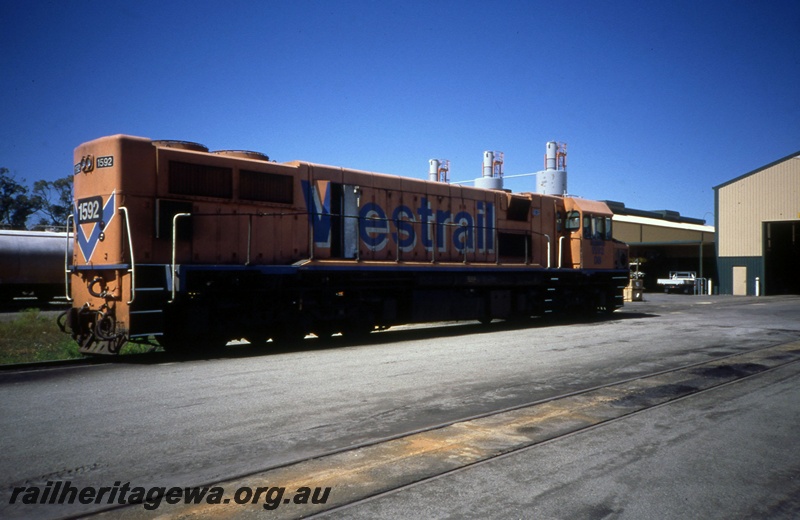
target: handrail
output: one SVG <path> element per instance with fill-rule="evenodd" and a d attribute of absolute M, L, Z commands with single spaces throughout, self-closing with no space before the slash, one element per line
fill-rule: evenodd
<path fill-rule="evenodd" d="M 177 219 L 185 217 L 190 217 L 192 213 L 178 213 L 173 216 L 172 233 L 172 241 L 171 276 L 171 300 L 168 302 L 171 303 L 175 300 L 176 290 L 176 253 L 177 231 Z"/>
<path fill-rule="evenodd" d="M 174 215 L 180 217 L 189 216 L 198 218 L 203 217 L 218 218 L 222 217 L 247 218 L 246 250 L 242 252 L 245 265 L 251 265 L 253 261 L 254 247 L 256 243 L 254 235 L 255 230 L 253 218 L 302 216 L 309 214 L 302 212 L 283 212 L 267 213 L 263 212 L 241 213 L 181 213 Z M 443 231 L 446 235 L 450 229 L 463 229 L 470 226 L 462 222 L 438 222 L 430 220 L 426 223 L 430 228 L 429 235 L 430 249 L 425 246 L 427 261 L 437 264 L 438 242 Z M 365 219 L 370 222 L 394 222 L 398 229 L 398 221 L 413 225 L 414 233 L 419 233 L 422 222 L 417 220 L 404 221 L 397 218 L 355 215 L 347 215 L 339 213 L 320 213 L 313 213 L 314 217 L 337 217 L 356 220 L 356 240 L 360 237 L 361 225 Z M 500 233 L 504 231 L 514 233 L 520 230 L 512 228 L 501 228 L 488 224 L 481 227 L 474 227 L 476 234 L 491 230 L 494 249 L 493 260 L 487 259 L 486 263 L 504 264 L 500 260 L 501 255 L 498 238 Z M 532 239 L 536 236 L 545 238 L 547 242 L 546 252 L 548 260 L 542 264 L 551 269 L 555 263 L 552 257 L 555 237 L 548 234 L 526 229 L 531 234 L 525 236 Z M 468 247 L 468 239 L 464 239 L 462 251 L 456 243 L 452 243 L 462 256 L 461 261 L 469 264 L 469 253 L 477 253 L 477 246 Z M 312 218 L 309 224 L 309 260 L 315 260 L 314 223 L 318 218 Z M 525 241 L 522 262 L 529 265 L 533 260 L 533 254 L 536 250 L 531 241 Z M 571 236 L 558 236 L 558 268 L 564 268 L 564 239 L 571 240 Z M 403 251 L 398 244 L 394 257 L 396 262 L 402 262 L 404 258 Z M 362 261 L 361 248 L 356 244 L 353 259 L 357 262 Z M 395 234 L 403 231 L 385 231 L 380 232 Z M 175 247 L 177 238 L 173 235 L 173 247 Z M 448 254 L 446 258 L 456 258 Z M 178 232 L 173 229 L 173 234 Z"/>
<path fill-rule="evenodd" d="M 437 239 L 436 231 L 437 227 L 435 221 L 430 221 L 431 231 L 431 258 L 430 263 L 435 265 L 436 261 L 436 257 Z"/>
<path fill-rule="evenodd" d="M 69 284 L 69 275 L 71 274 L 71 270 L 69 268 L 69 256 L 70 234 L 69 230 L 70 228 L 70 222 L 72 219 L 74 224 L 74 217 L 72 213 L 67 216 L 66 229 L 66 240 L 64 257 L 65 267 L 65 296 L 68 302 L 74 301 L 73 300 L 70 295 Z M 77 230 L 73 230 L 73 237 L 77 237 L 76 231 Z"/>
<path fill-rule="evenodd" d="M 245 265 L 248 266 L 251 264 L 251 258 L 252 236 L 252 230 L 253 218 L 252 220 L 253 215 L 251 213 L 248 217 L 248 229 L 247 246 L 247 250 L 246 261 Z"/>
<path fill-rule="evenodd" d="M 356 217 L 356 239 L 355 256 L 356 262 L 361 262 L 360 253 L 360 241 L 361 219 L 360 212 L 357 212 Z M 361 208 L 361 198 L 362 192 L 360 186 L 354 186 L 354 194 L 356 197 L 356 208 Z M 399 253 L 399 247 L 398 249 L 398 255 Z"/>
<path fill-rule="evenodd" d="M 500 260 L 499 239 L 497 227 L 493 227 L 493 243 L 496 249 L 495 252 L 495 265 L 499 265 L 501 264 Z"/>
<path fill-rule="evenodd" d="M 543 235 L 547 240 L 547 269 L 551 268 L 551 239 L 549 235 L 547 234 L 543 234 Z"/>
<path fill-rule="evenodd" d="M 131 274 L 131 299 L 126 303 L 132 304 L 135 298 L 135 265 L 134 254 L 129 215 L 126 206 L 120 206 L 119 210 L 124 214 L 126 225 L 128 240 L 130 253 L 131 267 L 129 271 Z"/>
<path fill-rule="evenodd" d="M 310 229 L 309 236 L 309 260 L 314 260 L 315 246 L 315 228 L 314 221 L 317 219 L 313 216 L 317 214 L 312 214 L 309 225 Z"/>
<path fill-rule="evenodd" d="M 463 260 L 463 264 L 467 265 L 468 261 L 468 252 L 469 248 L 467 246 L 468 241 L 467 238 L 465 238 L 463 250 L 464 259 Z M 461 222 L 462 228 L 466 229 L 467 227 L 466 222 Z"/>
<path fill-rule="evenodd" d="M 524 241 L 523 239 L 524 247 L 524 265 L 529 265 L 529 242 L 531 242 L 527 239 L 532 238 L 533 235 L 523 235 Z"/>

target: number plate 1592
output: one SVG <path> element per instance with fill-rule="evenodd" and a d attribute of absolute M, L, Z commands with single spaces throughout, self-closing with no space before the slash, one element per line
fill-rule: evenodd
<path fill-rule="evenodd" d="M 79 224 L 99 222 L 101 221 L 102 213 L 102 197 L 98 196 L 77 200 L 77 219 Z"/>
<path fill-rule="evenodd" d="M 96 164 L 97 168 L 105 168 L 114 166 L 114 156 L 103 156 L 96 158 Z"/>

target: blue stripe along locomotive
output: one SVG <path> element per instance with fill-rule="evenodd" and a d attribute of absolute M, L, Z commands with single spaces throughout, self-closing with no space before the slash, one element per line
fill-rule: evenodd
<path fill-rule="evenodd" d="M 622 291 L 628 280 L 627 246 L 611 238 L 611 213 L 604 203 L 575 198 L 467 187 L 301 162 L 275 163 L 259 153 L 230 151 L 210 152 L 199 144 L 116 135 L 85 143 L 75 150 L 75 245 L 70 270 L 73 305 L 61 322 L 87 354 L 116 354 L 126 342 L 156 339 L 168 349 L 188 351 L 242 337 L 254 342 L 315 335 L 364 333 L 396 324 L 448 320 L 518 319 L 555 311 L 577 313 L 611 312 L 622 305 Z"/>

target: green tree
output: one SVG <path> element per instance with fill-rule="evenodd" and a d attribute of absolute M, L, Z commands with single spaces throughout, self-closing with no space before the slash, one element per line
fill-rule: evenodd
<path fill-rule="evenodd" d="M 33 186 L 33 194 L 36 199 L 40 201 L 39 213 L 41 217 L 38 223 L 45 226 L 65 226 L 68 216 L 72 211 L 72 201 L 73 175 L 68 176 L 54 181 L 39 180 L 35 182 Z"/>
<path fill-rule="evenodd" d="M 17 181 L 7 168 L 0 167 L 0 225 L 14 229 L 25 229 L 29 217 L 38 211 L 41 207 L 42 201 L 35 195 L 31 195 L 28 187 Z"/>

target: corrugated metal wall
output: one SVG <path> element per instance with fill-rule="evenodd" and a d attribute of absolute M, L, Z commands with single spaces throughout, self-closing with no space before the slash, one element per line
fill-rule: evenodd
<path fill-rule="evenodd" d="M 755 295 L 756 278 L 764 279 L 764 262 L 762 257 L 727 257 L 718 259 L 719 292 L 723 294 L 746 295 Z M 734 283 L 734 272 L 738 269 L 742 270 L 745 277 L 745 282 L 744 291 L 740 292 L 741 288 Z"/>
<path fill-rule="evenodd" d="M 794 154 L 752 172 L 715 187 L 715 194 L 717 241 L 717 267 L 721 294 L 755 294 L 756 277 L 763 294 L 765 281 L 764 244 L 764 222 L 790 221 L 800 219 L 800 155 Z"/>
<path fill-rule="evenodd" d="M 641 225 L 616 221 L 613 222 L 613 237 L 626 243 L 637 242 L 641 242 Z"/>
<path fill-rule="evenodd" d="M 717 187 L 717 244 L 719 257 L 750 257 L 763 255 L 762 223 L 766 221 L 776 221 L 797 220 L 800 216 L 800 156 L 795 156 L 729 183 Z"/>

